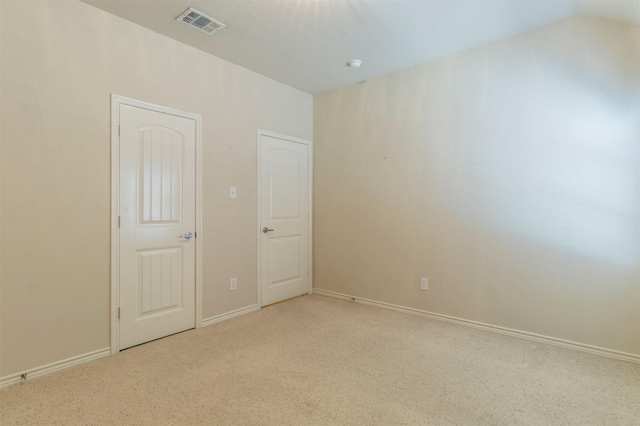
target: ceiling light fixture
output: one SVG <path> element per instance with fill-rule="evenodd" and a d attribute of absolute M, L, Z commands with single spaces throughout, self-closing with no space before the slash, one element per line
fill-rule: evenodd
<path fill-rule="evenodd" d="M 355 59 L 347 62 L 346 65 L 348 67 L 356 69 L 361 67 L 360 66 L 362 65 L 362 61 L 357 59 Z"/>

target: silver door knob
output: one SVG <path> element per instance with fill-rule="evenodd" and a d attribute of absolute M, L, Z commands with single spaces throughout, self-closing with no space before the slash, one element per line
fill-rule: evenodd
<path fill-rule="evenodd" d="M 273 229 L 269 229 L 268 227 L 264 227 L 262 230 L 262 232 L 266 234 L 267 233 L 275 230 Z"/>
<path fill-rule="evenodd" d="M 187 240 L 193 237 L 193 234 L 191 232 L 188 232 L 184 233 L 185 234 L 179 236 L 180 238 L 187 239 Z"/>

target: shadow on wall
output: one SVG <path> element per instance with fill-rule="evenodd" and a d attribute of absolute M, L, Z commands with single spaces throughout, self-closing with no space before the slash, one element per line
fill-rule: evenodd
<path fill-rule="evenodd" d="M 537 73 L 518 72 L 522 62 L 503 63 L 491 71 L 496 85 L 478 96 L 484 96 L 482 112 L 474 118 L 457 117 L 464 122 L 452 143 L 446 148 L 442 160 L 450 166 L 450 178 L 458 181 L 459 193 L 451 193 L 446 200 L 453 211 L 483 228 L 489 227 L 553 249 L 616 263 L 632 265 L 637 263 L 640 250 L 640 78 L 602 78 L 601 74 L 612 71 L 600 69 L 587 72 L 577 63 L 566 60 L 562 68 L 539 68 Z M 625 64 L 627 70 L 640 68 L 637 62 Z M 455 98 L 464 99 L 459 93 Z"/>

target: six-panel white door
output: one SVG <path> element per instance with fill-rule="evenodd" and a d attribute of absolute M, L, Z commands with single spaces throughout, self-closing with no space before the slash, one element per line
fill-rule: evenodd
<path fill-rule="evenodd" d="M 309 242 L 310 238 L 310 190 L 309 167 L 309 144 L 292 140 L 260 134 L 260 221 L 261 305 L 264 306 L 309 292 L 310 276 Z"/>
<path fill-rule="evenodd" d="M 196 124 L 194 120 L 152 110 L 126 105 L 120 105 L 120 155 L 119 162 L 120 184 L 119 191 L 120 219 L 119 238 L 120 350 L 129 347 L 195 327 L 195 152 Z"/>

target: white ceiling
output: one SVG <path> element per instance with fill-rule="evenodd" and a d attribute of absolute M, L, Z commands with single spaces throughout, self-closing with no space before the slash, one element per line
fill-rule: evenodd
<path fill-rule="evenodd" d="M 640 24 L 640 0 L 627 1 L 601 0 L 596 1 L 558 0 L 549 1 L 527 0 L 289 0 L 81 0 L 97 7 L 157 32 L 311 94 L 316 94 L 448 55 L 572 17 L 582 11 L 616 19 L 628 20 L 635 13 Z M 188 7 L 192 7 L 226 24 L 226 28 L 211 37 L 174 20 Z M 349 59 L 360 59 L 364 63 L 360 69 L 349 69 L 345 65 Z"/>

